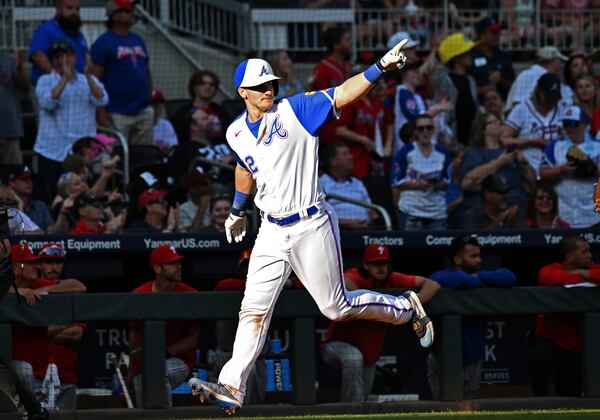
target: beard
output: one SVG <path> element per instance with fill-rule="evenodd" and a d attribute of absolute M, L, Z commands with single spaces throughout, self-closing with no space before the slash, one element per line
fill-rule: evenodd
<path fill-rule="evenodd" d="M 79 16 L 74 16 L 70 18 L 67 18 L 63 16 L 57 16 L 57 21 L 60 27 L 68 36 L 73 37 L 77 35 L 80 28 L 82 24 Z"/>

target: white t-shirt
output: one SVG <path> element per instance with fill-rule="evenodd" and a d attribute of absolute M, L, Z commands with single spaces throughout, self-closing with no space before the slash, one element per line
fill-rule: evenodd
<path fill-rule="evenodd" d="M 544 116 L 538 113 L 530 99 L 525 101 L 515 106 L 508 116 L 504 123 L 511 127 L 517 131 L 517 137 L 527 139 L 541 137 L 549 141 L 551 141 L 562 138 L 562 117 L 564 110 L 560 105 Z M 523 148 L 523 155 L 538 174 L 543 152 L 542 148 L 535 147 Z"/>
<path fill-rule="evenodd" d="M 30 219 L 28 215 L 14 208 L 9 208 L 8 213 L 9 220 L 8 222 L 11 235 L 16 235 L 36 231 L 41 229 Z"/>
<path fill-rule="evenodd" d="M 168 120 L 160 118 L 156 123 L 153 130 L 153 144 L 161 149 L 167 147 L 170 149 L 174 147 L 178 144 L 178 140 L 173 127 L 171 123 Z"/>

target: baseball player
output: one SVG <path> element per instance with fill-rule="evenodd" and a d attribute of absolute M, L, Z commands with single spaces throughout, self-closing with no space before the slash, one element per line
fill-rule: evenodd
<path fill-rule="evenodd" d="M 327 204 L 318 179 L 318 130 L 324 123 L 339 116 L 341 110 L 367 93 L 384 73 L 401 67 L 407 62 L 401 48 L 408 42 L 404 39 L 367 70 L 349 79 L 337 87 L 315 92 L 308 92 L 275 101 L 278 90 L 277 78 L 267 62 L 260 59 L 248 59 L 238 65 L 234 74 L 234 85 L 245 102 L 246 110 L 227 129 L 227 141 L 236 155 L 235 185 L 236 190 L 230 216 L 225 223 L 227 241 L 241 242 L 246 232 L 245 212 L 250 202 L 252 191 L 256 185 L 255 203 L 263 219 L 252 253 L 232 356 L 221 371 L 218 383 L 210 383 L 193 378 L 188 382 L 193 393 L 203 401 L 211 400 L 231 415 L 241 407 L 246 391 L 246 380 L 264 344 L 276 300 L 292 270 L 296 273 L 325 316 L 334 321 L 366 319 L 399 325 L 411 321 L 423 347 L 430 347 L 434 337 L 433 327 L 414 292 L 409 292 L 399 297 L 380 294 L 365 290 L 347 291 L 344 284 L 337 216 L 331 206 Z"/>

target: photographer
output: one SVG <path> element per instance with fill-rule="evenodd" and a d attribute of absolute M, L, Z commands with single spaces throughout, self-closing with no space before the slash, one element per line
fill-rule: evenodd
<path fill-rule="evenodd" d="M 18 201 L 14 192 L 7 185 L 0 184 L 0 205 L 7 210 L 9 219 L 7 231 L 13 234 L 43 234 L 44 232 L 23 212 L 18 209 Z"/>
<path fill-rule="evenodd" d="M 6 395 L 22 419 L 39 420 L 48 419 L 48 413 L 34 398 L 21 382 L 13 370 L 0 354 L 0 391 Z M 10 257 L 10 250 L 8 220 L 8 213 L 6 207 L 0 206 L 0 302 L 7 293 L 12 283 L 14 284 L 12 263 Z"/>
<path fill-rule="evenodd" d="M 554 183 L 558 196 L 559 213 L 562 219 L 574 228 L 588 227 L 600 223 L 600 215 L 594 211 L 594 204 L 592 198 L 594 191 L 594 184 L 598 174 L 598 164 L 600 160 L 600 142 L 593 139 L 589 133 L 589 118 L 583 109 L 576 104 L 567 108 L 562 119 L 562 123 L 566 136 L 561 139 L 552 141 L 545 149 L 539 176 L 544 180 Z"/>

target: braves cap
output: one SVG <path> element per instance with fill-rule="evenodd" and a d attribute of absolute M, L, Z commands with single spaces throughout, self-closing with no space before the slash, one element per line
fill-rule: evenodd
<path fill-rule="evenodd" d="M 363 256 L 363 261 L 367 262 L 384 261 L 390 261 L 389 252 L 389 248 L 384 245 L 369 245 L 365 250 Z"/>
<path fill-rule="evenodd" d="M 26 165 L 11 165 L 8 169 L 8 181 L 28 179 L 31 179 L 34 175 L 30 168 Z"/>
<path fill-rule="evenodd" d="M 150 267 L 159 264 L 166 264 L 178 261 L 185 258 L 179 254 L 178 254 L 174 246 L 170 245 L 164 245 L 154 249 L 151 253 L 149 259 Z"/>
<path fill-rule="evenodd" d="M 38 257 L 34 255 L 29 244 L 27 243 L 18 244 L 12 245 L 11 250 L 11 256 L 13 263 L 18 263 L 33 262 L 38 260 Z"/>
<path fill-rule="evenodd" d="M 419 46 L 419 41 L 415 40 L 406 32 L 395 32 L 388 40 L 387 43 L 387 47 L 390 49 L 394 48 L 401 40 L 407 39 L 408 41 L 402 49 L 407 49 Z"/>
<path fill-rule="evenodd" d="M 589 123 L 590 119 L 583 109 L 578 105 L 571 105 L 565 109 L 562 119 L 564 121 L 574 121 L 580 123 Z"/>
<path fill-rule="evenodd" d="M 51 46 L 49 52 L 49 56 L 52 57 L 59 53 L 63 52 L 70 53 L 75 53 L 75 50 L 73 46 L 68 40 L 62 39 L 61 40 L 55 41 Z"/>
<path fill-rule="evenodd" d="M 485 177 L 482 182 L 481 187 L 483 191 L 490 191 L 495 192 L 501 194 L 505 194 L 509 192 L 513 187 L 508 180 L 504 175 L 496 172 Z"/>
<path fill-rule="evenodd" d="M 48 260 L 52 259 L 53 260 L 64 260 L 66 257 L 66 251 L 60 243 L 48 243 L 42 247 L 38 254 L 38 259 Z"/>
<path fill-rule="evenodd" d="M 475 26 L 476 33 L 479 34 L 485 33 L 488 29 L 494 32 L 495 32 L 499 31 L 502 27 L 502 25 L 498 23 L 495 19 L 491 18 L 487 17 L 489 18 L 484 18 L 477 22 Z"/>
<path fill-rule="evenodd" d="M 556 102 L 562 99 L 561 88 L 561 84 L 560 80 L 558 76 L 552 73 L 545 73 L 538 79 L 537 84 L 537 88 L 541 90 L 545 100 L 548 102 Z"/>
<path fill-rule="evenodd" d="M 73 207 L 73 210 L 76 211 L 89 205 L 103 204 L 107 202 L 107 198 L 102 196 L 100 197 L 95 196 L 94 194 L 88 191 L 86 191 L 79 194 L 75 199 Z"/>
<path fill-rule="evenodd" d="M 236 68 L 234 74 L 234 86 L 236 89 L 240 87 L 254 87 L 270 81 L 275 81 L 280 79 L 280 77 L 275 76 L 270 64 L 267 61 L 260 59 L 253 58 L 242 61 Z"/>

